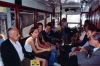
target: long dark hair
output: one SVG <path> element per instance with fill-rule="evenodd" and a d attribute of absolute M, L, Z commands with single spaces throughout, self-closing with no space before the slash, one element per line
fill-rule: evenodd
<path fill-rule="evenodd" d="M 33 33 L 37 28 L 38 27 L 32 27 L 29 32 L 29 34 L 30 36 L 32 32 Z"/>
<path fill-rule="evenodd" d="M 92 32 L 97 31 L 97 29 L 95 25 L 93 24 L 89 24 L 88 26 L 88 30 L 90 30 Z"/>
<path fill-rule="evenodd" d="M 43 28 L 43 24 L 41 23 L 37 23 L 37 27 L 39 27 L 41 25 Z"/>

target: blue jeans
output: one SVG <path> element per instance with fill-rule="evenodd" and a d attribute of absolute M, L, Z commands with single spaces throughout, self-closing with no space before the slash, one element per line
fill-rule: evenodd
<path fill-rule="evenodd" d="M 54 48 L 51 52 L 51 54 L 49 60 L 49 66 L 55 66 L 53 65 L 55 61 L 56 63 L 57 61 L 57 50 L 55 49 Z"/>

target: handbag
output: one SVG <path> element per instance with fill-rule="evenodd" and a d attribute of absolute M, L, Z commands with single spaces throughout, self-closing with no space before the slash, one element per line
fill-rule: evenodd
<path fill-rule="evenodd" d="M 40 66 L 40 61 L 35 59 L 33 59 L 32 61 L 31 59 L 31 63 L 30 66 Z"/>

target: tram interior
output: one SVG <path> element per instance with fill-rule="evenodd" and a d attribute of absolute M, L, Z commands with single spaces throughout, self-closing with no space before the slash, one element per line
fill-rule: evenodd
<path fill-rule="evenodd" d="M 64 48 L 59 51 L 61 51 L 60 54 L 62 55 L 58 56 L 58 63 L 62 65 L 60 66 L 72 66 L 70 65 L 69 64 L 69 52 L 72 50 L 68 50 L 72 47 L 71 37 L 77 32 L 79 32 L 79 35 L 84 29 L 84 24 L 85 20 L 90 20 L 91 23 L 95 25 L 99 30 L 100 28 L 100 16 L 100 1 L 98 0 L 19 0 L 0 0 L 0 35 L 2 35 L 4 40 L 8 39 L 7 38 L 7 29 L 11 27 L 17 27 L 20 32 L 21 36 L 20 40 L 25 41 L 26 39 L 29 35 L 28 33 L 30 28 L 37 25 L 35 24 L 37 23 L 41 23 L 43 24 L 43 28 L 45 31 L 46 25 L 46 24 L 50 22 L 54 22 L 55 27 L 59 28 L 61 26 L 60 23 L 62 19 L 62 18 L 66 18 L 66 22 L 68 23 L 68 27 L 70 28 L 70 32 L 68 40 L 68 46 L 66 47 L 67 48 L 63 47 L 63 43 L 62 42 L 61 47 Z M 66 54 L 63 50 L 64 49 L 66 50 Z"/>

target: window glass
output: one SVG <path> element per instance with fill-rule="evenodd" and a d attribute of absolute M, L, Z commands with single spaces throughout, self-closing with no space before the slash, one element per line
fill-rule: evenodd
<path fill-rule="evenodd" d="M 78 23 L 80 22 L 80 15 L 67 15 L 67 22 L 71 22 Z"/>
<path fill-rule="evenodd" d="M 11 27 L 15 27 L 16 25 L 15 21 L 14 8 L 5 7 L 1 7 L 0 5 L 0 33 L 3 37 L 5 40 L 7 37 L 7 29 Z"/>
<path fill-rule="evenodd" d="M 29 32 L 30 28 L 34 26 L 34 20 L 33 16 L 34 12 L 33 14 L 34 11 L 32 10 L 20 9 L 20 26 L 22 35 L 21 38 L 25 38 L 29 36 Z"/>

